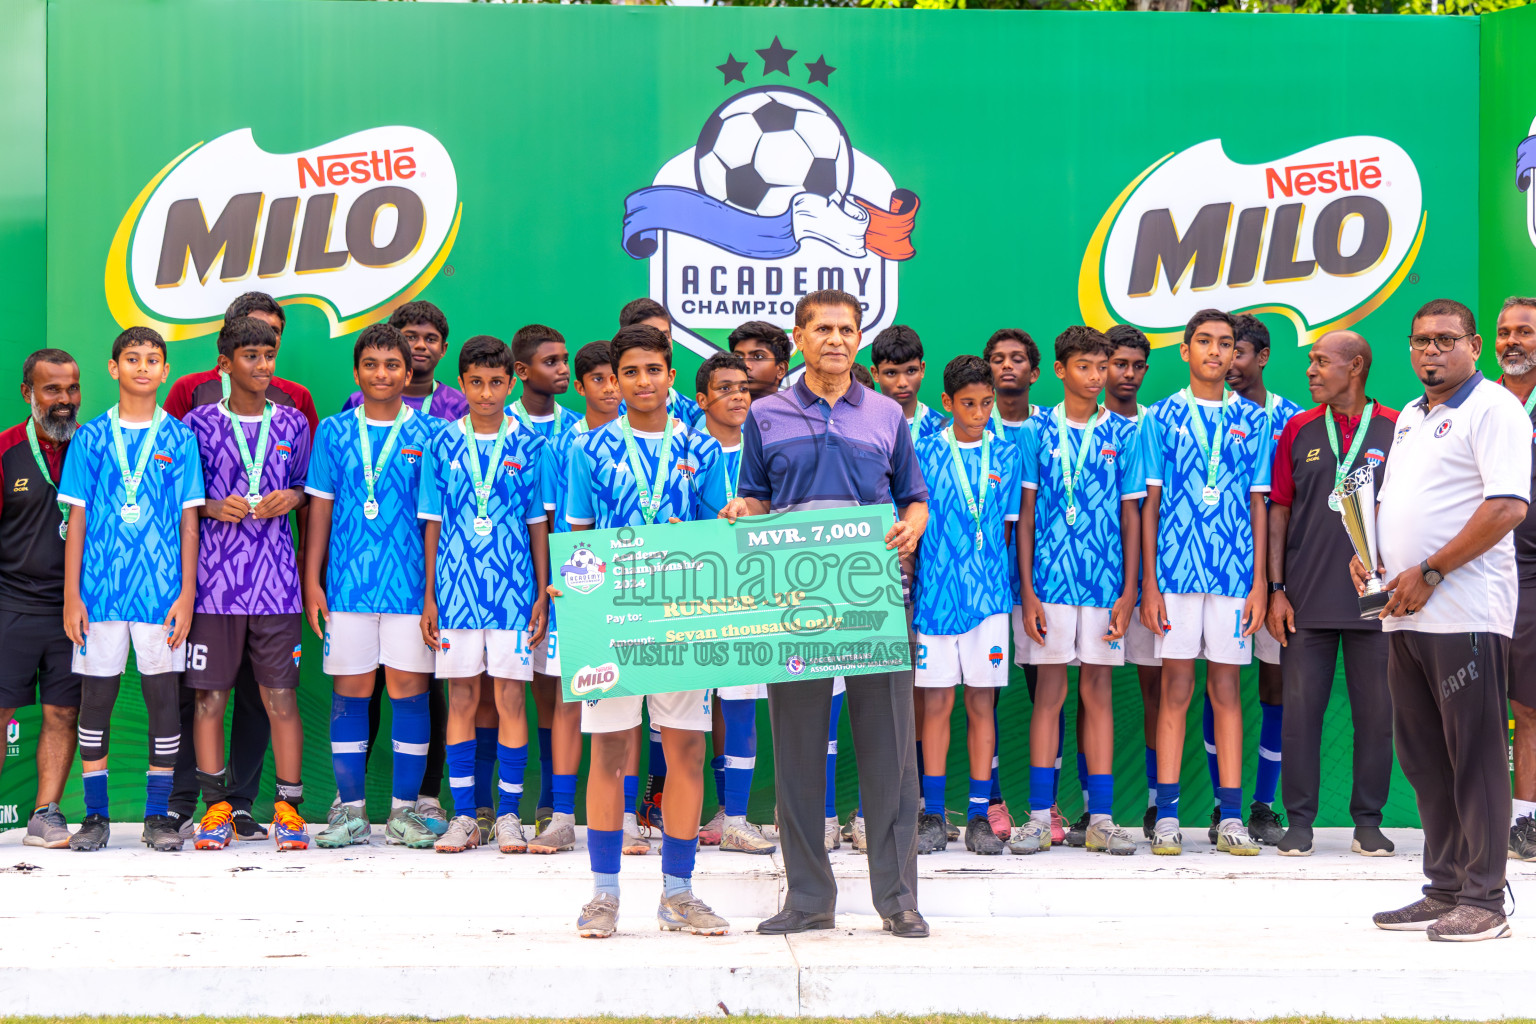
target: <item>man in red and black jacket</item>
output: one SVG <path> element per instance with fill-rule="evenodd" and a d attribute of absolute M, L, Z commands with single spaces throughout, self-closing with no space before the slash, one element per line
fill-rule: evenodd
<path fill-rule="evenodd" d="M 28 356 L 23 365 L 21 393 L 31 410 L 26 421 L 0 433 L 0 653 L 0 724 L 9 724 L 16 708 L 40 701 L 44 705 L 36 752 L 37 796 L 23 842 L 30 846 L 65 848 L 71 835 L 58 805 L 75 753 L 81 682 L 72 667 L 72 645 L 63 628 L 64 552 L 64 506 L 58 501 L 57 488 L 69 441 L 75 431 L 80 400 L 79 370 L 72 356 L 60 349 L 43 349 Z"/>
<path fill-rule="evenodd" d="M 1310 856 L 1318 801 L 1322 729 L 1341 643 L 1355 735 L 1351 815 L 1355 825 L 1352 851 L 1368 856 L 1392 856 L 1393 845 L 1380 829 L 1393 763 L 1392 705 L 1387 685 L 1387 639 L 1377 618 L 1361 619 L 1349 565 L 1353 550 L 1339 513 L 1330 504 L 1330 496 L 1348 474 L 1368 465 L 1374 470 L 1378 491 L 1398 412 L 1366 398 L 1371 351 L 1364 337 L 1349 331 L 1335 331 L 1316 341 L 1309 354 L 1308 387 L 1317 406 L 1290 419 L 1277 442 L 1272 472 L 1269 561 L 1272 592 L 1267 625 L 1280 644 L 1285 714 L 1283 733 L 1283 800 L 1290 825 L 1277 850 L 1283 855 Z"/>
<path fill-rule="evenodd" d="M 270 738 L 270 724 L 247 660 L 236 677 L 228 764 L 236 839 L 265 840 L 268 832 L 250 815 L 253 802 L 258 792 L 265 754 Z M 181 419 L 198 406 L 217 403 L 227 397 L 227 380 L 215 369 L 182 376 L 172 384 L 163 407 L 167 413 Z M 188 837 L 195 825 L 198 790 L 192 744 L 183 742 L 176 766 L 174 788 L 169 803 L 170 814 Z M 287 317 L 279 303 L 265 292 L 246 292 L 235 299 L 225 312 L 225 321 L 247 315 L 266 322 L 277 333 L 279 350 Z M 269 382 L 267 397 L 276 404 L 295 407 L 308 420 L 312 437 L 318 426 L 318 417 L 311 394 L 303 385 L 275 376 Z M 183 736 L 191 736 L 193 711 L 191 691 L 183 686 L 181 693 L 181 723 Z M 298 549 L 302 558 L 304 521 L 301 516 Z"/>

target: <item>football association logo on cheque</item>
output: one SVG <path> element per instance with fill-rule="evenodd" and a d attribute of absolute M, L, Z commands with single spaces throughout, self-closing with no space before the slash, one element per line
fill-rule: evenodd
<path fill-rule="evenodd" d="M 559 571 L 564 583 L 579 593 L 584 594 L 589 593 L 602 585 L 605 579 L 606 563 L 597 557 L 588 547 L 577 547 Z"/>
<path fill-rule="evenodd" d="M 747 62 L 730 55 L 718 68 L 726 80 L 747 86 L 717 105 L 704 119 L 694 144 L 665 163 L 651 184 L 626 198 L 622 243 L 630 257 L 649 260 L 650 296 L 670 311 L 677 340 L 704 357 L 720 349 L 704 332 L 732 330 L 745 320 L 764 320 L 790 329 L 796 300 L 813 290 L 838 287 L 860 299 L 866 340 L 895 321 L 899 264 L 915 255 L 911 237 L 920 200 L 912 191 L 898 188 L 884 166 L 854 147 L 844 121 L 811 87 L 828 90 L 834 68 L 824 60 L 790 62 L 797 51 L 784 47 L 776 36 L 771 46 L 757 51 L 767 84 L 746 85 Z M 804 88 L 789 83 L 803 66 L 808 77 Z"/>

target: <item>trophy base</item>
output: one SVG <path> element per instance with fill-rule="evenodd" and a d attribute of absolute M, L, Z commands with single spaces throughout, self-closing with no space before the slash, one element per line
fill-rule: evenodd
<path fill-rule="evenodd" d="M 1358 598 L 1361 619 L 1373 619 L 1378 618 L 1381 611 L 1387 604 L 1390 598 L 1390 593 L 1386 591 L 1382 591 L 1375 593 L 1369 593 Z"/>

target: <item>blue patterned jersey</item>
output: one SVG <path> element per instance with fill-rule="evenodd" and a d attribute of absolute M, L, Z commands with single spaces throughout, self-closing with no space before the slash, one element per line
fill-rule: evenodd
<path fill-rule="evenodd" d="M 625 420 L 621 417 L 575 439 L 570 452 L 567 515 L 572 525 L 591 525 L 598 529 L 644 525 L 638 490 L 629 462 L 620 424 Z M 716 517 L 725 503 L 724 466 L 720 445 L 709 434 L 674 424 L 668 473 L 655 521 L 661 524 L 674 517 L 684 522 Z M 633 432 L 640 453 L 648 488 L 653 481 L 663 433 Z"/>
<path fill-rule="evenodd" d="M 988 428 L 996 434 L 1001 430 L 1001 437 L 1022 450 L 1024 428 L 1029 421 L 1028 419 L 1014 423 L 1002 420 L 995 407 L 994 412 Z M 1017 537 L 1010 536 L 1008 547 L 1008 580 L 1012 598 L 1012 606 L 1017 607 L 1020 602 L 1020 592 L 1016 543 Z M 1032 416 L 1040 413 L 1040 407 L 1031 404 L 1030 408 Z"/>
<path fill-rule="evenodd" d="M 705 418 L 702 410 L 694 399 L 687 397 L 673 388 L 668 392 L 667 405 L 668 413 L 690 427 L 701 431 L 705 430 Z M 617 410 L 621 416 L 627 414 L 627 402 L 621 400 Z"/>
<path fill-rule="evenodd" d="M 957 478 L 949 446 L 942 432 L 926 436 L 916 444 L 916 454 L 929 491 L 929 519 L 919 549 L 914 598 L 913 629 L 928 636 L 965 634 L 991 615 L 1009 612 L 1015 600 L 999 563 L 1008 558 L 1009 545 L 1004 543 L 1005 521 L 1017 521 L 1021 493 L 1020 450 L 1016 444 L 993 437 L 987 479 L 981 480 L 981 442 L 960 445 L 960 453 L 972 494 L 979 498 L 985 485 L 981 550 L 976 549 L 976 524 Z"/>
<path fill-rule="evenodd" d="M 305 488 L 309 494 L 333 500 L 326 580 L 327 603 L 332 612 L 400 614 L 421 614 L 424 592 L 423 526 L 417 515 L 420 483 L 429 443 L 445 423 L 410 409 L 374 489 L 379 515 L 370 521 L 362 512 L 367 496 L 356 414 L 350 411 L 323 419 L 317 432 Z M 393 421 L 367 420 L 372 459 L 377 464 Z"/>
<path fill-rule="evenodd" d="M 1233 394 L 1225 416 L 1225 429 L 1216 484 L 1220 495 L 1216 506 L 1205 505 L 1201 497 L 1207 481 L 1207 464 L 1189 427 L 1191 408 L 1179 393 L 1154 404 L 1142 418 L 1143 457 L 1148 485 L 1162 486 L 1157 544 L 1157 577 L 1159 589 L 1166 593 L 1195 593 L 1244 598 L 1252 587 L 1254 550 L 1250 513 L 1250 493 L 1269 491 L 1272 442 L 1263 407 Z M 1221 414 L 1219 403 L 1196 401 L 1196 407 L 1212 444 Z"/>
<path fill-rule="evenodd" d="M 519 417 L 519 422 L 552 445 L 575 430 L 582 421 L 583 417 L 562 406 L 556 401 L 552 414 L 542 417 L 529 417 L 526 422 Z M 513 403 L 509 403 L 505 408 L 505 416 L 518 417 Z"/>
<path fill-rule="evenodd" d="M 480 536 L 472 529 L 477 510 L 470 467 L 466 463 L 470 450 L 459 421 L 442 429 L 430 442 L 421 479 L 418 513 L 421 518 L 441 521 L 434 582 L 440 628 L 526 630 L 537 587 L 531 554 L 528 525 L 546 519 L 540 486 L 549 447 L 545 441 L 512 418 L 489 499 L 488 514 L 494 524 L 490 535 Z M 474 444 L 481 471 L 486 471 L 495 434 L 477 434 Z"/>
<path fill-rule="evenodd" d="M 1136 422 L 1107 411 L 1095 427 L 1092 443 L 1074 487 L 1075 520 L 1068 526 L 1066 491 L 1063 479 L 1063 450 L 1054 410 L 1047 410 L 1027 421 L 1023 434 L 1022 485 L 1035 491 L 1033 582 L 1034 593 L 1044 603 L 1109 609 L 1121 595 L 1124 582 L 1124 557 L 1121 529 L 1121 500 L 1145 496 L 1145 475 L 1142 467 Z M 1085 427 L 1067 423 L 1072 459 L 1068 465 L 1074 469 L 1084 441 Z"/>
<path fill-rule="evenodd" d="M 952 422 L 952 418 L 946 415 L 940 409 L 932 409 L 920 401 L 914 416 L 907 421 L 914 445 L 927 436 L 940 432 Z"/>
<path fill-rule="evenodd" d="M 204 481 L 195 437 L 185 425 L 167 414 L 163 418 L 135 498 L 141 514 L 135 523 L 126 523 L 118 513 L 126 502 L 126 492 L 116 454 L 109 414 L 103 414 L 80 426 L 69 446 L 58 488 L 59 499 L 86 510 L 86 537 L 80 572 L 80 593 L 91 621 L 162 623 L 182 589 L 181 523 L 183 509 L 204 505 Z M 134 469 L 148 433 L 147 424 L 122 425 L 129 470 Z"/>
<path fill-rule="evenodd" d="M 1288 399 L 1273 392 L 1268 392 L 1265 409 L 1271 430 L 1270 439 L 1269 459 L 1272 472 L 1273 458 L 1283 429 L 1292 417 L 1303 411 L 1302 407 Z"/>
<path fill-rule="evenodd" d="M 733 497 L 737 494 L 741 461 L 741 445 L 739 441 L 735 446 L 721 449 L 722 457 L 722 478 L 727 489 L 727 497 Z"/>

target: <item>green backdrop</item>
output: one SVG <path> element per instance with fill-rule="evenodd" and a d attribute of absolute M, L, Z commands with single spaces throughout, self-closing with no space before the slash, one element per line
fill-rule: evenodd
<path fill-rule="evenodd" d="M 1401 340 L 1413 309 L 1432 296 L 1475 297 L 1486 316 L 1533 257 L 1517 221 L 1526 207 L 1511 180 L 1513 147 L 1529 133 L 1513 87 L 1493 93 L 1533 12 L 1468 19 L 1364 17 L 1208 18 L 1071 13 L 796 10 L 327 3 L 314 0 L 0 0 L 7 147 L 0 149 L 0 255 L 13 311 L 0 362 L 12 368 L 43 343 L 70 349 L 82 363 L 84 417 L 102 412 L 114 399 L 104 367 L 125 295 L 173 327 L 172 373 L 211 367 L 217 288 L 265 287 L 257 269 L 194 259 L 180 286 L 158 287 L 153 279 L 166 199 L 199 198 L 211 224 L 233 192 L 261 191 L 264 218 L 296 193 L 291 158 L 275 156 L 265 178 L 258 151 L 208 170 L 213 141 L 245 128 L 264 154 L 343 152 L 328 144 L 380 126 L 404 126 L 433 138 L 451 160 L 455 187 L 418 142 L 421 174 L 404 184 L 429 197 L 425 242 L 400 262 L 413 276 L 378 296 L 385 269 L 354 261 L 340 272 L 307 276 L 290 310 L 278 372 L 309 385 L 324 416 L 349 392 L 351 334 L 331 327 L 338 320 L 420 293 L 446 310 L 455 344 L 478 332 L 507 337 L 523 322 L 552 323 L 575 346 L 613 333 L 620 304 L 640 294 L 665 295 L 679 319 L 678 371 L 687 391 L 701 353 L 724 336 L 721 317 L 683 315 L 680 307 L 726 293 L 731 322 L 749 318 L 743 298 L 770 299 L 769 269 L 782 273 L 778 304 L 834 266 L 865 288 L 873 320 L 912 324 L 924 337 L 931 369 L 923 397 L 936 406 L 942 365 L 1005 325 L 1029 329 L 1045 348 L 1065 325 L 1112 316 L 1166 329 L 1157 300 L 1187 312 L 1211 302 L 1261 310 L 1275 337 L 1269 384 L 1303 403 L 1307 331 L 1342 318 L 1378 341 L 1373 396 L 1399 406 L 1416 392 Z M 786 256 L 748 257 L 668 232 L 654 260 L 636 259 L 624 248 L 626 196 L 657 183 L 695 187 L 688 153 L 720 105 L 762 85 L 791 90 L 842 127 L 854 170 L 838 187 L 887 210 L 893 188 L 918 198 L 909 258 L 877 258 L 874 234 L 837 251 L 811 238 Z M 1400 149 L 1405 156 L 1337 237 L 1341 253 L 1366 244 L 1371 201 L 1389 212 L 1391 239 L 1423 238 L 1409 257 L 1390 253 L 1352 283 L 1344 275 L 1288 273 L 1268 250 L 1291 202 L 1303 205 L 1294 261 L 1321 244 L 1313 228 L 1336 190 L 1309 187 L 1287 199 L 1268 175 L 1333 142 L 1345 160 Z M 1144 800 L 1139 692 L 1129 670 L 1117 675 L 1117 815 L 1137 820 Z M 307 723 L 309 812 L 318 816 L 332 789 L 327 736 L 329 689 L 309 635 L 301 696 Z M 1137 204 L 1160 188 L 1180 238 L 1133 242 L 1163 261 L 1152 299 L 1122 294 Z M 131 818 L 141 806 L 143 710 L 126 685 L 115 716 L 114 815 Z M 1320 824 L 1347 823 L 1350 740 L 1342 686 L 1335 686 Z M 1004 791 L 1021 808 L 1026 801 L 1028 696 L 1019 684 L 1002 697 Z M 20 712 L 0 788 L 0 808 L 30 801 L 35 708 Z M 1154 173 L 1121 211 L 1119 201 L 1145 170 L 1214 139 L 1227 156 L 1175 181 Z M 1195 701 L 1186 761 L 1184 806 L 1191 822 L 1203 820 L 1209 793 Z M 1230 203 L 1231 244 L 1194 252 L 1194 215 L 1209 203 Z M 1144 397 L 1159 398 L 1187 379 L 1174 349 L 1155 352 Z M 764 716 L 752 815 L 766 819 L 772 804 L 771 742 Z M 1244 210 L 1266 208 L 1265 257 L 1242 248 Z M 1386 814 L 1390 824 L 1417 823 L 1410 790 L 1399 776 Z M 174 163 L 164 188 L 207 186 L 150 196 L 140 220 L 129 215 L 142 191 Z M 1078 808 L 1070 723 L 1061 804 Z M 376 759 L 369 795 L 386 808 L 388 756 Z M 852 753 L 840 761 L 840 807 L 855 801 Z M 955 807 L 964 802 L 963 742 L 950 755 Z M 13 388 L 0 395 L 0 420 L 19 421 L 24 408 Z M 1048 367 L 1034 400 L 1050 404 L 1061 394 Z M 114 265 L 109 252 L 122 223 L 130 256 Z M 1431 54 L 1442 84 L 1424 90 L 1421 67 Z M 1238 268 L 1247 260 L 1263 273 L 1246 294 Z M 450 243 L 441 239 L 443 204 L 458 216 Z M 1091 254 L 1101 221 L 1110 243 L 1102 259 Z M 72 782 L 65 811 L 80 815 L 78 780 Z M 751 297 L 740 287 L 743 264 L 755 270 Z M 700 267 L 697 291 L 687 291 L 686 264 Z M 1257 735 L 1257 707 L 1249 677 L 1250 729 Z"/>

